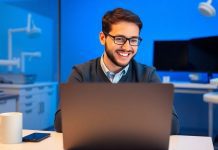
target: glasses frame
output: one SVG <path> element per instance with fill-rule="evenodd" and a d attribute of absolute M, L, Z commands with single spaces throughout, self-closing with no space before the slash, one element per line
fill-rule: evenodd
<path fill-rule="evenodd" d="M 129 44 L 129 45 L 134 46 L 139 46 L 142 40 L 142 38 L 140 37 L 136 37 L 128 38 L 124 36 L 114 36 L 108 33 L 104 32 L 103 32 L 105 35 L 111 37 L 111 38 L 114 42 L 115 44 L 120 45 L 124 45 L 128 40 Z M 117 37 L 121 37 L 125 39 L 125 42 L 122 44 L 116 43 L 115 38 Z M 132 39 L 136 39 L 134 38 L 138 38 L 139 41 L 137 45 L 132 45 L 130 41 Z"/>

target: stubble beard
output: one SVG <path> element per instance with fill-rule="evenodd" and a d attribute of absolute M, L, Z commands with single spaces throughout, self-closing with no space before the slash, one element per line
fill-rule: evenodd
<path fill-rule="evenodd" d="M 117 66 L 122 68 L 126 67 L 129 63 L 134 57 L 136 55 L 133 56 L 127 64 L 123 64 L 118 62 L 111 51 L 108 50 L 107 45 L 105 45 L 105 52 L 107 56 L 110 60 L 111 62 Z M 119 50 L 123 50 L 121 49 L 118 49 L 115 51 Z"/>

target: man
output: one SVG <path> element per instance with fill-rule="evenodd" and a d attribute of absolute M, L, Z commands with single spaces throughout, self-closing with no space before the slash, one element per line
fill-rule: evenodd
<path fill-rule="evenodd" d="M 111 83 L 136 82 L 155 83 L 159 83 L 160 80 L 154 68 L 141 64 L 137 62 L 133 59 L 137 51 L 139 45 L 142 40 L 139 35 L 142 28 L 142 23 L 140 19 L 137 15 L 130 11 L 122 8 L 118 8 L 111 11 L 109 11 L 103 16 L 102 25 L 102 31 L 99 36 L 101 44 L 105 46 L 105 50 L 102 56 L 88 62 L 84 64 L 78 65 L 74 67 L 72 74 L 68 82 L 74 83 L 83 82 L 106 82 Z M 173 107 L 172 118 L 172 127 L 171 134 L 178 134 L 179 130 L 179 125 L 178 118 Z M 61 112 L 59 109 L 56 114 L 55 125 L 56 131 L 61 132 Z"/>

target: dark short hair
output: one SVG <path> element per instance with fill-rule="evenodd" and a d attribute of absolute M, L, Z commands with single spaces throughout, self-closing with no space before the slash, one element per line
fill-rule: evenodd
<path fill-rule="evenodd" d="M 111 11 L 105 12 L 107 13 L 103 16 L 102 21 L 102 31 L 108 33 L 112 30 L 111 29 L 112 24 L 115 24 L 119 22 L 124 21 L 134 23 L 139 27 L 139 31 L 141 30 L 142 26 L 142 22 L 138 15 L 137 15 L 131 11 L 126 9 L 121 8 L 117 8 Z"/>

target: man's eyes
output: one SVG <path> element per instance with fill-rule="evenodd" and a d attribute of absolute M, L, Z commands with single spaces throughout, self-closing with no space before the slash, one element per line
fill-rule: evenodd
<path fill-rule="evenodd" d="M 138 38 L 135 38 L 131 39 L 131 42 L 137 43 L 138 42 Z"/>
<path fill-rule="evenodd" d="M 126 41 L 126 38 L 124 37 L 115 37 L 115 40 Z M 130 41 L 133 42 L 138 42 L 138 38 L 131 38 Z"/>
<path fill-rule="evenodd" d="M 120 41 L 126 41 L 126 38 L 122 37 L 115 37 L 115 40 Z"/>

